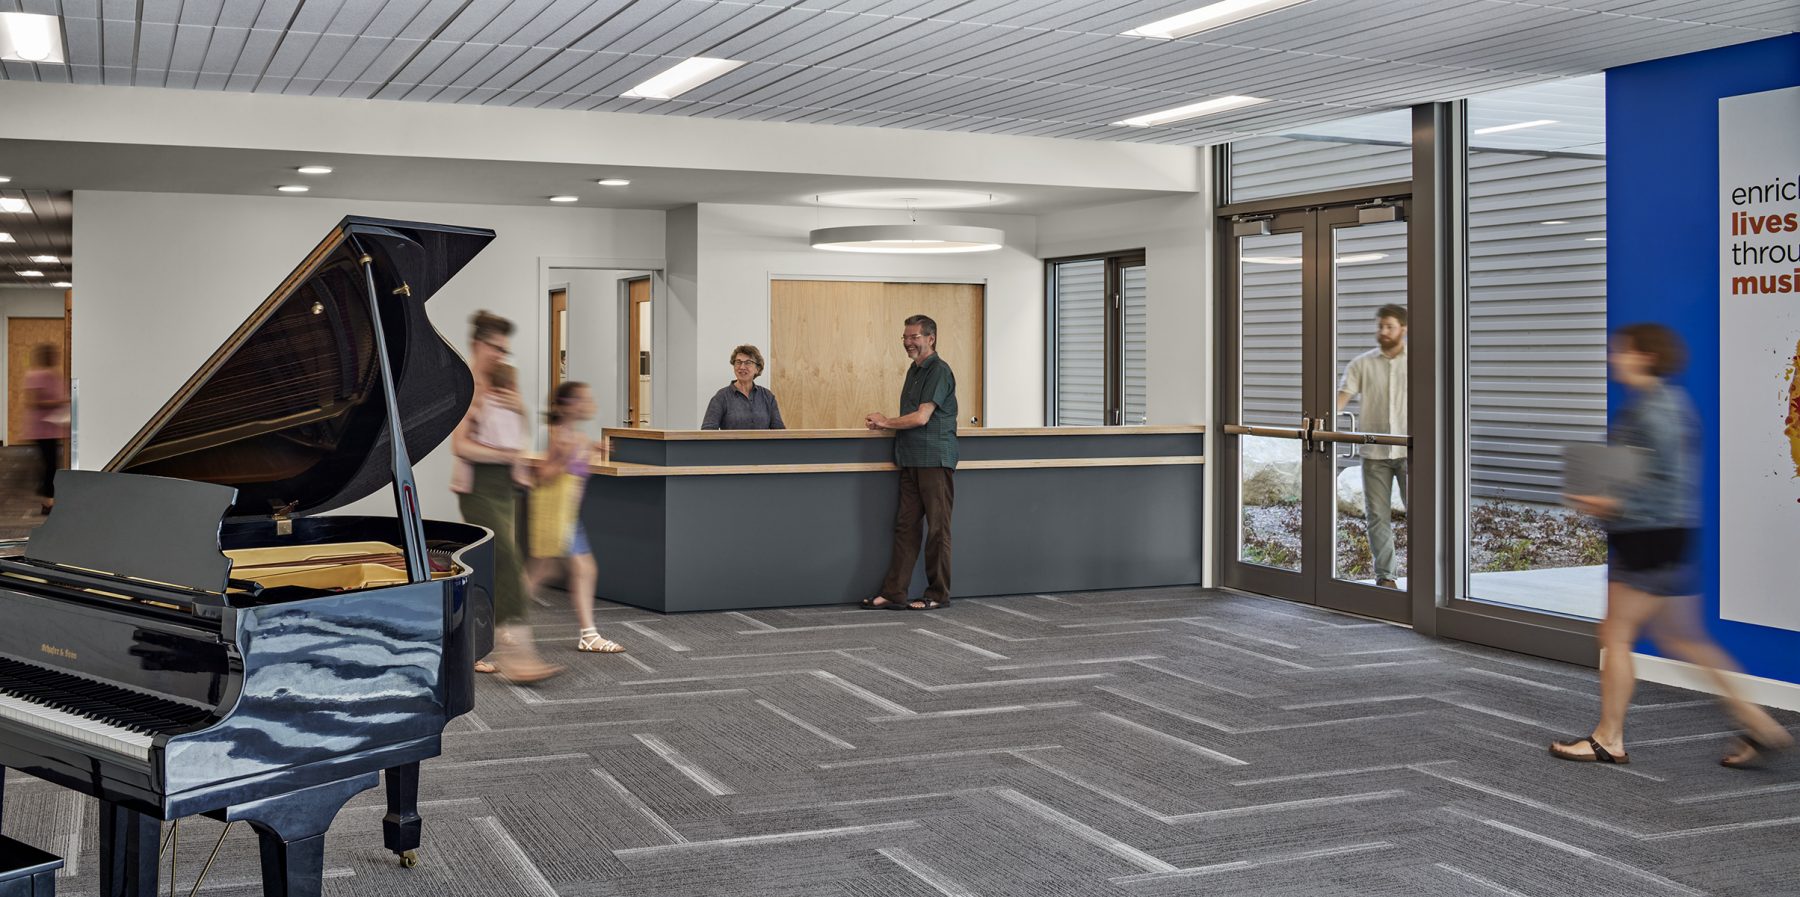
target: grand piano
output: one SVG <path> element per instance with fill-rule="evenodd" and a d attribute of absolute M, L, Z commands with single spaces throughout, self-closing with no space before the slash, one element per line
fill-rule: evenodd
<path fill-rule="evenodd" d="M 259 835 L 265 895 L 295 897 L 321 893 L 324 834 L 344 802 L 386 778 L 385 846 L 413 866 L 423 827 L 417 809 L 420 762 L 439 754 L 445 724 L 473 707 L 473 662 L 492 648 L 492 533 L 478 526 L 422 519 L 410 465 L 449 436 L 473 397 L 472 373 L 424 314 L 424 303 L 493 238 L 492 231 L 351 217 L 344 219 L 102 471 L 60 471 L 55 509 L 18 555 L 0 562 L 0 764 L 99 799 L 102 897 L 149 897 L 156 892 L 160 822 L 196 815 L 248 823 Z M 386 488 L 394 495 L 395 516 L 317 516 Z"/>

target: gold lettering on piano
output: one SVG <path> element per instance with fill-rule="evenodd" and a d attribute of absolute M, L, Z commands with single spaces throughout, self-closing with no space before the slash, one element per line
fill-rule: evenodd
<path fill-rule="evenodd" d="M 78 654 L 73 650 L 65 648 L 54 646 L 47 643 L 42 643 L 39 650 L 43 653 L 56 657 L 69 660 L 73 660 L 78 659 Z"/>

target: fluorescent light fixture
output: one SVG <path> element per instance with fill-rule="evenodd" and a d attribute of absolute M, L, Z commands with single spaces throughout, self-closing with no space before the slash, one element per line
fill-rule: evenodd
<path fill-rule="evenodd" d="M 11 213 L 24 213 L 30 211 L 30 206 L 24 198 L 0 197 L 0 212 Z"/>
<path fill-rule="evenodd" d="M 1004 245 L 1005 232 L 995 228 L 951 225 L 905 224 L 901 225 L 872 225 L 824 228 L 810 231 L 810 244 L 814 249 L 844 252 L 913 254 L 935 254 L 980 252 L 998 250 Z"/>
<path fill-rule="evenodd" d="M 7 176 L 0 176 L 0 184 L 9 183 L 11 182 L 12 178 Z"/>
<path fill-rule="evenodd" d="M 67 281 L 59 281 L 51 284 L 51 286 L 59 288 L 72 288 L 72 283 Z"/>
<path fill-rule="evenodd" d="M 295 169 L 297 173 L 308 175 L 327 175 L 332 173 L 333 169 L 329 166 L 315 165 L 305 165 Z"/>
<path fill-rule="evenodd" d="M 548 197 L 548 201 L 559 203 L 573 203 L 579 200 L 579 196 L 567 195 L 557 195 Z"/>
<path fill-rule="evenodd" d="M 46 264 L 59 264 L 59 258 L 53 255 L 36 255 L 28 257 L 32 263 Z"/>
<path fill-rule="evenodd" d="M 671 99 L 723 75 L 743 65 L 742 61 L 696 56 L 683 61 L 625 92 L 622 96 L 628 98 L 666 100 Z"/>
<path fill-rule="evenodd" d="M 0 243 L 14 243 L 15 241 L 11 234 L 6 232 L 0 232 Z"/>
<path fill-rule="evenodd" d="M 1123 33 L 1127 36 L 1167 40 L 1180 38 L 1300 4 L 1307 0 L 1220 0 L 1191 11 L 1157 21 Z"/>
<path fill-rule="evenodd" d="M 65 58 L 58 16 L 12 12 L 0 13 L 0 60 L 50 64 L 64 64 Z"/>
<path fill-rule="evenodd" d="M 611 187 L 620 187 L 629 186 L 631 182 L 628 178 L 609 177 L 596 180 L 595 183 L 600 186 Z"/>
<path fill-rule="evenodd" d="M 1555 120 L 1541 119 L 1483 128 L 1471 132 L 1476 135 L 1487 135 L 1544 126 L 1559 123 Z"/>
<path fill-rule="evenodd" d="M 1232 95 L 1122 120 L 1114 123 L 1118 126 L 1145 128 L 1265 103 L 1267 99 L 1254 97 Z"/>
<path fill-rule="evenodd" d="M 1546 220 L 1539 223 L 1548 226 L 1562 225 L 1566 225 L 1571 222 L 1564 220 Z"/>
<path fill-rule="evenodd" d="M 278 192 L 293 193 L 301 193 L 308 192 L 310 188 L 304 185 L 281 185 L 277 187 Z"/>
<path fill-rule="evenodd" d="M 33 277 L 33 278 L 46 276 L 42 271 L 34 270 L 20 270 L 15 272 L 19 277 Z"/>

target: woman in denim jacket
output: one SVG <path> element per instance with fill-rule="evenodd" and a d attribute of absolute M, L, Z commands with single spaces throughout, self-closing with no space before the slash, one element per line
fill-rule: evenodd
<path fill-rule="evenodd" d="M 1663 653 L 1703 668 L 1741 732 L 1720 762 L 1729 767 L 1747 767 L 1793 744 L 1793 739 L 1765 710 L 1744 700 L 1735 686 L 1721 671 L 1736 671 L 1734 660 L 1709 638 L 1700 620 L 1693 548 L 1699 534 L 1699 459 L 1696 416 L 1686 391 L 1665 381 L 1684 366 L 1686 350 L 1678 334 L 1660 324 L 1640 323 L 1618 329 L 1610 342 L 1609 365 L 1612 377 L 1632 394 L 1608 433 L 1611 444 L 1631 447 L 1644 454 L 1642 473 L 1617 496 L 1568 495 L 1567 500 L 1582 512 L 1606 520 L 1609 545 L 1608 606 L 1597 633 L 1602 651 L 1600 720 L 1589 737 L 1551 744 L 1551 754 L 1566 760 L 1625 764 L 1630 761 L 1624 746 L 1624 721 L 1635 684 L 1632 648 L 1646 627 Z"/>

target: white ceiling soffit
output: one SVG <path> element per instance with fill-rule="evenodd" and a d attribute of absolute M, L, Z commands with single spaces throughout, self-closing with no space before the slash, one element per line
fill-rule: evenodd
<path fill-rule="evenodd" d="M 692 0 L 509 0 L 500 3 L 459 0 L 84 0 L 0 0 L 0 10 L 56 11 L 64 18 L 67 66 L 4 62 L 5 79 L 623 112 L 1199 145 L 1603 70 L 1613 66 L 1800 31 L 1800 2 L 1768 0 L 1315 0 L 1172 42 L 1123 37 L 1128 29 L 1205 5 L 1205 0 Z M 744 66 L 671 101 L 623 99 L 621 92 L 694 54 L 744 61 Z M 1132 129 L 1110 123 L 1228 93 L 1269 98 L 1264 105 L 1159 127 Z"/>

